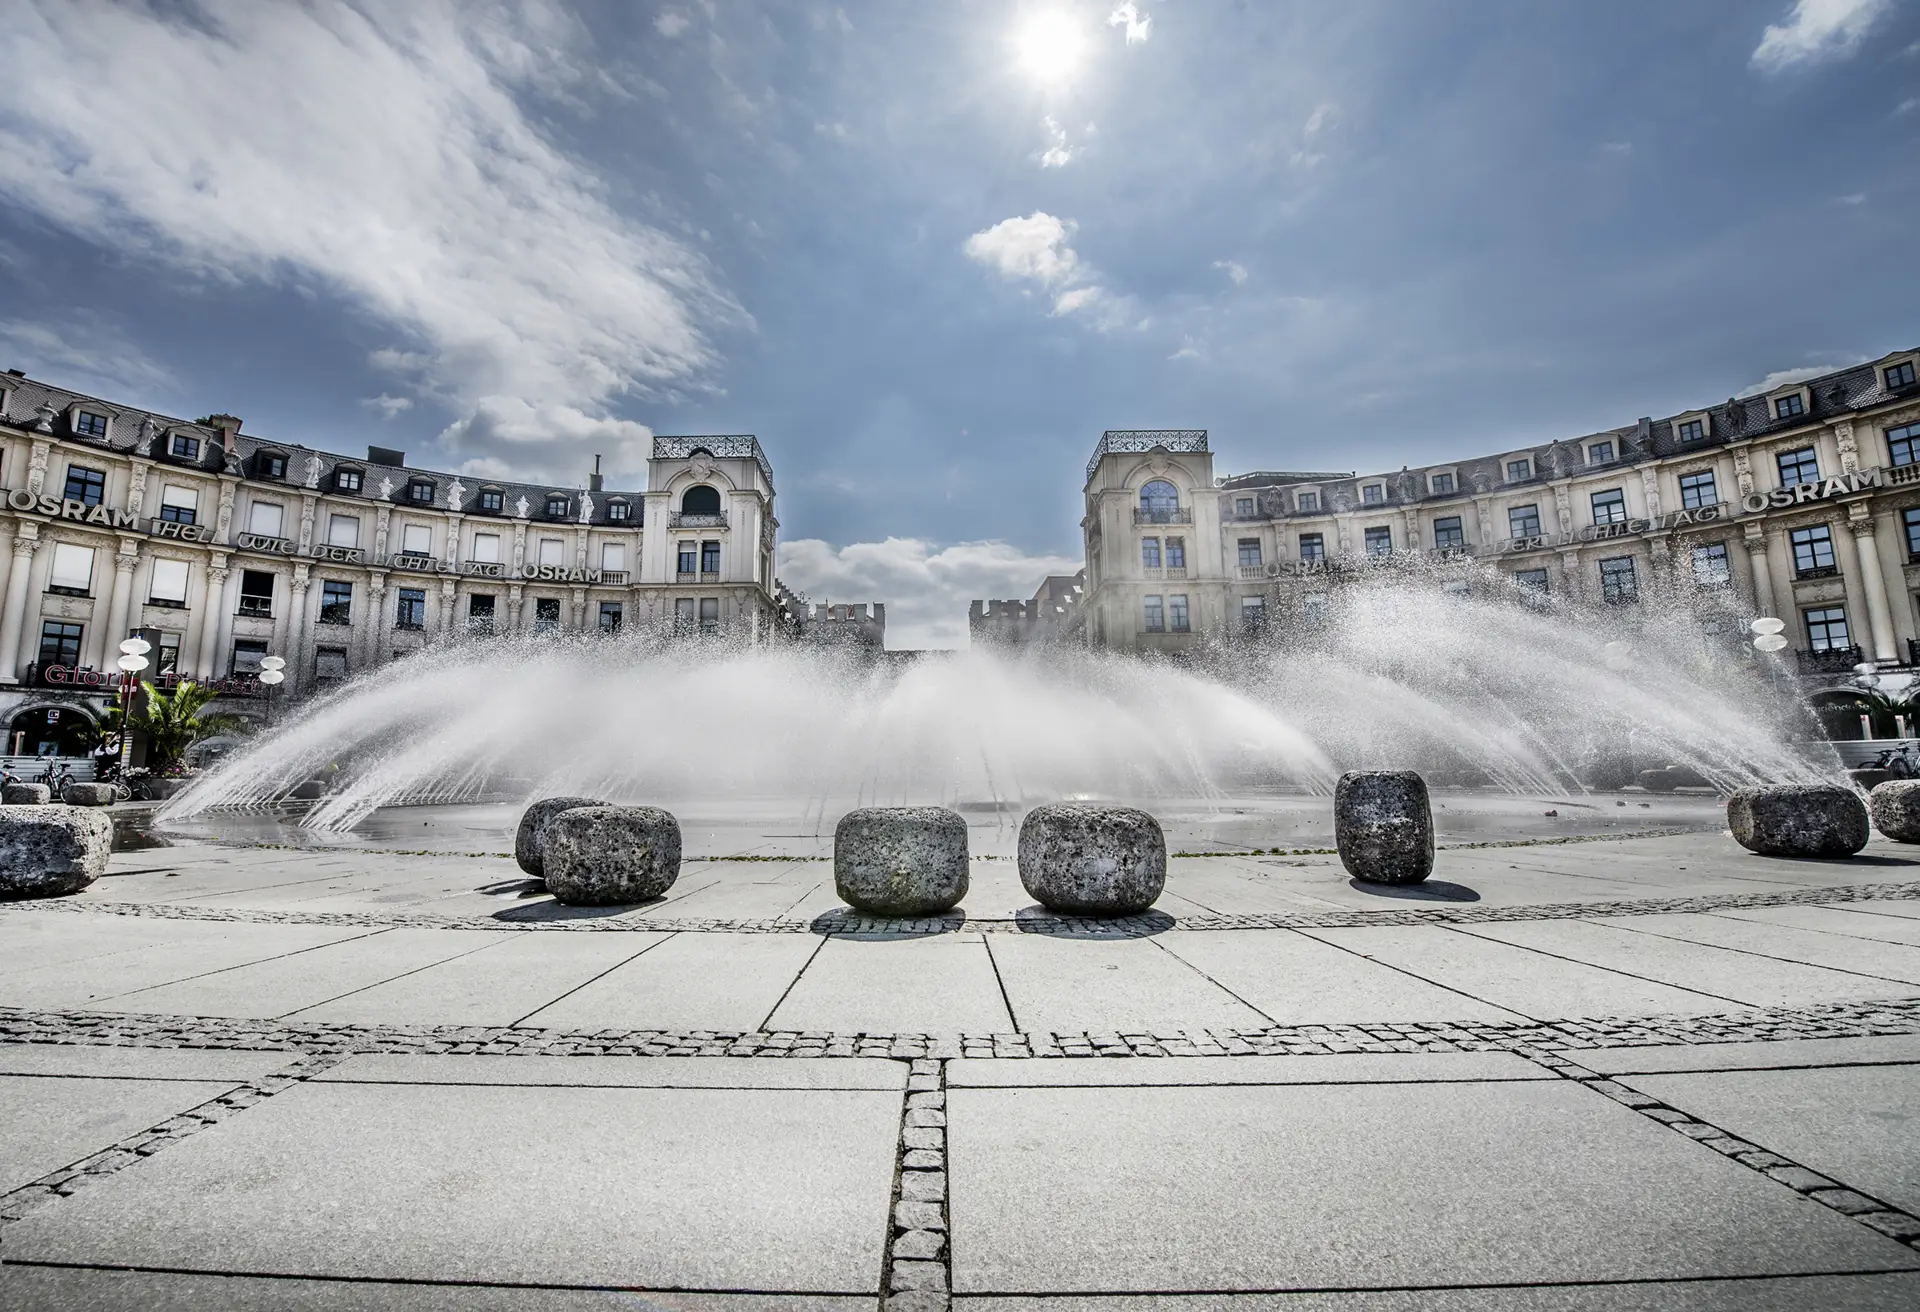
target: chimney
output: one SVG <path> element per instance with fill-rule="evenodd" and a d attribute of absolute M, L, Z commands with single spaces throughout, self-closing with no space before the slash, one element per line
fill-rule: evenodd
<path fill-rule="evenodd" d="M 368 463 L 387 467 L 400 468 L 405 466 L 405 453 L 394 449 L 369 445 L 368 450 Z"/>
<path fill-rule="evenodd" d="M 597 453 L 594 458 L 594 467 L 589 479 L 589 491 L 598 493 L 603 490 L 604 481 L 601 471 L 601 456 Z"/>

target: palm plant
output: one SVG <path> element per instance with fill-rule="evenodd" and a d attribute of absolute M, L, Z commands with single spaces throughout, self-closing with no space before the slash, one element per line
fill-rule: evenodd
<path fill-rule="evenodd" d="M 129 718 L 130 727 L 148 736 L 151 768 L 159 774 L 180 765 L 188 748 L 196 742 L 219 733 L 243 730 L 247 724 L 244 717 L 223 713 L 209 713 L 204 708 L 220 694 L 210 688 L 188 681 L 182 681 L 169 693 L 143 681 L 146 707 Z"/>

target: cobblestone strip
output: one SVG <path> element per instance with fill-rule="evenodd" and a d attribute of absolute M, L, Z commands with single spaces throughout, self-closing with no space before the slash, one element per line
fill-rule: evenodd
<path fill-rule="evenodd" d="M 52 1043 L 175 1048 L 198 1047 L 342 1054 L 371 1053 L 597 1056 L 609 1055 L 933 1059 L 960 1057 L 1049 1058 L 1209 1055 L 1310 1055 L 1363 1052 L 1517 1051 L 1863 1037 L 1920 1033 L 1920 997 L 1746 1010 L 1719 1015 L 1667 1015 L 1530 1022 L 1393 1022 L 1280 1026 L 1256 1029 L 1101 1032 L 1021 1032 L 947 1035 L 778 1031 L 562 1030 L 504 1027 L 346 1025 L 113 1013 L 47 1012 L 0 1008 L 0 1043 Z"/>
<path fill-rule="evenodd" d="M 949 1305 L 945 1060 L 922 1057 L 912 1062 L 901 1129 L 898 1165 L 886 1256 L 883 1312 L 945 1312 Z"/>
<path fill-rule="evenodd" d="M 1756 1172 L 1909 1247 L 1920 1251 L 1920 1217 L 1873 1197 L 1670 1106 L 1660 1100 L 1554 1054 L 1525 1049 L 1519 1053 L 1536 1064 L 1592 1090 Z"/>
<path fill-rule="evenodd" d="M 1380 910 L 1306 911 L 1176 917 L 1160 912 L 1101 921 L 1034 914 L 975 919 L 958 915 L 920 920 L 893 920 L 864 917 L 848 912 L 829 912 L 810 920 L 681 918 L 601 915 L 557 916 L 548 903 L 515 912 L 469 916 L 398 912 L 313 912 L 217 907 L 191 904 L 48 900 L 0 905 L 0 915 L 102 914 L 159 919 L 362 928 L 451 928 L 504 931 L 575 932 L 687 932 L 930 935 L 953 932 L 1018 933 L 1109 939 L 1147 936 L 1175 928 L 1190 932 L 1282 928 L 1325 928 L 1487 923 L 1683 913 L 1880 900 L 1920 900 L 1920 882 L 1848 885 L 1672 898 L 1489 907 L 1466 904 L 1412 906 Z"/>
<path fill-rule="evenodd" d="M 343 1061 L 344 1054 L 304 1055 L 276 1072 L 242 1084 L 215 1098 L 173 1116 L 74 1163 L 0 1195 L 0 1250 L 4 1246 L 4 1228 L 30 1213 L 139 1162 Z"/>

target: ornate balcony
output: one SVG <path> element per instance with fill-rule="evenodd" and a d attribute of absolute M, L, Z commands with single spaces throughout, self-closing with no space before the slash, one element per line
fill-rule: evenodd
<path fill-rule="evenodd" d="M 725 511 L 718 514 L 693 514 L 674 511 L 670 516 L 669 527 L 674 529 L 693 528 L 715 528 L 724 529 L 728 527 L 728 519 Z"/>
<path fill-rule="evenodd" d="M 1831 647 L 1820 650 L 1796 650 L 1796 659 L 1800 674 L 1842 674 L 1851 672 L 1854 666 L 1862 662 L 1863 656 L 1862 650 L 1857 644 L 1843 647 Z"/>
<path fill-rule="evenodd" d="M 1136 507 L 1133 511 L 1133 524 L 1138 525 L 1180 524 L 1185 525 L 1193 523 L 1192 512 L 1189 508 L 1157 509 L 1152 510 Z"/>

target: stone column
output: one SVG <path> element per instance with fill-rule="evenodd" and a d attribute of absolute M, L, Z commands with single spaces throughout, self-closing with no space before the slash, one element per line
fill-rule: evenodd
<path fill-rule="evenodd" d="M 505 632 L 512 633 L 525 632 L 529 627 L 522 613 L 524 589 L 522 585 L 516 582 L 509 587 L 507 612 L 503 626 Z"/>
<path fill-rule="evenodd" d="M 1897 647 L 1872 519 L 1864 516 L 1849 523 L 1857 549 L 1860 586 L 1864 599 L 1873 658 L 1878 661 L 1897 660 Z"/>
<path fill-rule="evenodd" d="M 1845 531 L 1845 524 L 1832 525 L 1833 546 L 1844 592 L 1844 599 L 1849 625 L 1849 636 L 1852 644 L 1860 647 L 1865 654 L 1872 646 L 1870 635 L 1871 615 L 1858 552 L 1853 534 Z"/>
<path fill-rule="evenodd" d="M 450 634 L 453 630 L 457 585 L 456 580 L 450 576 L 441 580 L 436 636 Z"/>
<path fill-rule="evenodd" d="M 232 648 L 234 624 L 239 603 L 244 572 L 238 567 L 230 567 L 216 613 L 217 631 L 215 650 L 215 660 L 221 664 L 221 678 L 230 672 L 230 655 Z"/>
<path fill-rule="evenodd" d="M 1774 616 L 1776 604 L 1770 576 L 1767 541 L 1764 529 L 1750 526 L 1745 532 L 1741 541 L 1749 560 L 1756 612 L 1762 616 Z"/>
<path fill-rule="evenodd" d="M 115 560 L 116 574 L 112 592 L 108 623 L 111 641 L 115 646 L 128 635 L 133 595 L 133 575 L 142 556 L 142 549 L 138 540 L 127 538 L 121 540 Z"/>
<path fill-rule="evenodd" d="M 1582 575 L 1582 559 L 1577 551 L 1563 551 L 1560 555 L 1563 588 L 1570 602 L 1579 602 L 1588 590 L 1588 580 Z M 1594 586 L 1599 586 L 1596 579 Z"/>
<path fill-rule="evenodd" d="M 361 655 L 365 666 L 381 664 L 387 647 L 382 638 L 388 622 L 385 610 L 385 599 L 387 592 L 387 575 L 380 571 L 372 571 L 368 583 L 369 611 L 365 618 L 365 649 Z"/>
<path fill-rule="evenodd" d="M 223 563 L 210 563 L 207 570 L 207 581 L 202 608 L 200 640 L 194 670 L 199 679 L 204 682 L 216 677 L 214 672 L 221 620 L 220 613 L 221 602 L 229 575 L 233 572 Z M 226 557 L 220 556 L 215 560 L 224 561 Z"/>
<path fill-rule="evenodd" d="M 287 639 L 285 650 L 279 653 L 287 660 L 287 680 L 282 689 L 289 695 L 303 687 L 311 665 L 312 656 L 309 649 L 310 625 L 307 607 L 311 578 L 309 564 L 299 561 L 295 566 L 291 590 Z"/>
<path fill-rule="evenodd" d="M 4 617 L 0 619 L 0 681 L 18 683 L 19 657 L 30 598 L 29 592 L 31 568 L 40 543 L 37 527 L 21 522 L 16 527 L 6 593 Z"/>

